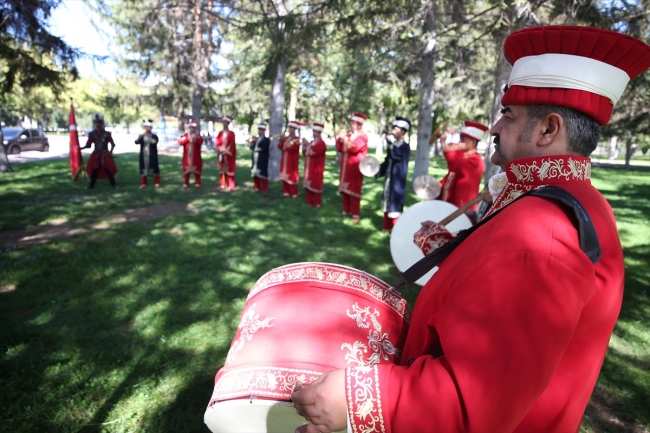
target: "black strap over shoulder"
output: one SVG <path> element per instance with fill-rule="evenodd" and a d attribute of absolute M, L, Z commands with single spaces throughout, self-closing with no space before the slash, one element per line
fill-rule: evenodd
<path fill-rule="evenodd" d="M 550 185 L 539 189 L 533 190 L 521 195 L 517 200 L 527 196 L 535 196 L 551 200 L 564 207 L 573 211 L 575 218 L 574 224 L 578 232 L 580 248 L 595 265 L 601 258 L 601 249 L 596 231 L 592 220 L 584 207 L 571 193 L 557 186 Z M 410 286 L 449 256 L 454 249 L 475 231 L 495 216 L 499 212 L 496 212 L 470 228 L 459 232 L 457 236 L 444 245 L 423 258 L 399 275 L 399 280 L 392 288 L 397 289 Z"/>

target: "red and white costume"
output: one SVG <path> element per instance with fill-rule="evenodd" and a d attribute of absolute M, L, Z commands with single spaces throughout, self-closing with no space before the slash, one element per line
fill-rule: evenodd
<path fill-rule="evenodd" d="M 444 151 L 444 155 L 447 161 L 449 173 L 441 180 L 441 194 L 439 199 L 453 204 L 459 208 L 470 201 L 477 195 L 479 191 L 484 170 L 484 162 L 482 157 L 477 153 L 475 149 L 466 150 L 456 149 L 454 145 L 451 145 L 448 150 Z M 489 127 L 476 122 L 464 121 L 461 130 L 461 136 L 466 136 L 480 141 Z M 478 204 L 471 208 L 471 210 L 477 210 Z"/>
<path fill-rule="evenodd" d="M 307 204 L 319 208 L 321 204 L 321 199 L 323 187 L 323 182 L 326 153 L 326 144 L 321 138 L 315 140 L 303 147 L 304 163 L 303 187 L 306 191 L 306 198 Z M 322 131 L 325 125 L 314 123 L 312 127 L 314 131 Z"/>
<path fill-rule="evenodd" d="M 228 189 L 234 192 L 236 185 L 235 181 L 236 165 L 236 149 L 235 136 L 234 132 L 224 128 L 215 139 L 215 145 L 218 155 L 218 166 L 220 174 L 220 185 L 221 189 Z M 221 120 L 229 123 L 233 122 L 231 116 L 223 116 Z"/>
<path fill-rule="evenodd" d="M 203 142 L 203 138 L 199 134 L 195 133 L 193 134 L 187 133 L 179 138 L 178 142 L 183 148 L 183 153 L 182 164 L 184 176 L 184 185 L 187 186 L 189 185 L 190 174 L 194 174 L 195 178 L 195 183 L 199 188 L 201 184 L 202 161 L 201 148 Z M 190 123 L 189 126 L 196 125 L 195 123 Z"/>
<path fill-rule="evenodd" d="M 278 147 L 282 152 L 279 177 L 283 184 L 283 195 L 286 197 L 290 196 L 294 198 L 298 197 L 299 168 L 300 146 L 300 141 L 298 137 L 294 135 L 282 138 L 278 143 Z M 295 121 L 291 121 L 288 126 L 297 129 L 301 126 Z"/>
<path fill-rule="evenodd" d="M 352 143 L 352 147 L 346 148 L 342 140 L 337 140 L 336 145 L 337 151 L 341 153 L 339 184 L 338 190 L 343 199 L 343 212 L 347 215 L 351 215 L 355 218 L 359 218 L 360 214 L 360 205 L 362 193 L 363 176 L 359 169 L 359 162 L 367 155 L 368 143 L 368 136 L 362 132 L 350 134 L 348 137 Z M 360 113 L 355 113 L 350 120 L 363 124 L 368 117 Z"/>
<path fill-rule="evenodd" d="M 488 213 L 495 215 L 453 251 L 422 290 L 416 303 L 400 364 L 346 369 L 346 391 L 350 426 L 352 432 L 501 432 L 577 432 L 608 347 L 609 339 L 621 308 L 624 278 L 623 256 L 613 212 L 605 199 L 590 183 L 590 158 L 573 155 L 556 155 L 511 161 L 489 184 L 495 201 Z M 588 114 L 602 124 L 609 120 L 613 104 L 620 95 L 627 81 L 650 67 L 650 47 L 638 40 L 609 31 L 582 27 L 553 26 L 528 28 L 511 34 L 505 43 L 505 55 L 515 66 L 502 104 L 562 104 Z M 603 254 L 595 266 L 580 248 L 577 230 L 566 210 L 545 199 L 530 196 L 517 199 L 522 193 L 546 185 L 558 185 L 579 199 L 593 221 Z M 592 67 L 592 77 L 584 75 L 584 58 Z M 615 69 L 624 73 L 624 83 L 615 82 Z M 556 62 L 552 69 L 540 70 L 547 62 Z M 601 74 L 610 77 L 603 84 Z M 527 61 L 542 63 L 528 66 Z"/>

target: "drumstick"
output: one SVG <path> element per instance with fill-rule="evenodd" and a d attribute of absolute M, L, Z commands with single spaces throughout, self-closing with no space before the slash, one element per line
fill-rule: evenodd
<path fill-rule="evenodd" d="M 445 226 L 454 220 L 458 217 L 466 212 L 473 206 L 481 201 L 485 199 L 490 195 L 488 190 L 486 189 L 470 201 L 459 208 L 450 214 L 438 223 L 443 226 Z"/>

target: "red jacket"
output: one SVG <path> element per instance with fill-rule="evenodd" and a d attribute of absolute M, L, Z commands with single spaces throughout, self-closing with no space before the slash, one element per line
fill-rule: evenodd
<path fill-rule="evenodd" d="M 367 150 L 368 136 L 364 133 L 359 133 L 352 141 L 353 146 L 348 149 L 343 149 L 343 142 L 337 139 L 336 146 L 337 150 L 341 153 L 341 160 L 339 181 L 339 185 L 338 189 L 340 193 L 345 193 L 357 197 L 361 197 L 362 186 L 363 182 L 363 176 L 359 169 L 359 163 L 367 154 Z"/>
<path fill-rule="evenodd" d="M 183 172 L 186 174 L 190 173 L 201 174 L 202 168 L 202 164 L 201 147 L 203 143 L 203 139 L 199 134 L 195 134 L 191 137 L 189 133 L 187 133 L 179 138 L 178 141 L 179 145 L 183 146 L 183 155 L 182 162 Z"/>
<path fill-rule="evenodd" d="M 295 137 L 285 137 L 278 142 L 278 146 L 282 151 L 280 170 L 279 176 L 280 180 L 291 184 L 297 184 L 299 180 L 299 166 L 300 144 L 299 138 L 294 136 Z"/>
<path fill-rule="evenodd" d="M 443 153 L 447 161 L 449 173 L 445 176 L 441 182 L 441 194 L 439 199 L 453 204 L 459 207 L 472 200 L 479 192 L 484 169 L 484 162 L 482 157 L 474 150 L 448 150 Z M 476 211 L 478 204 L 470 208 Z"/>
<path fill-rule="evenodd" d="M 229 176 L 235 176 L 236 168 L 236 150 L 235 135 L 233 131 L 228 131 L 222 130 L 215 139 L 215 144 L 218 154 L 218 167 L 220 172 L 228 175 Z"/>
<path fill-rule="evenodd" d="M 384 365 L 346 369 L 347 397 L 353 431 L 486 433 L 576 433 L 597 379 L 622 302 L 624 269 L 622 251 L 612 210 L 606 200 L 590 183 L 590 163 L 588 158 L 571 156 L 519 159 L 506 166 L 507 182 L 501 185 L 492 212 L 500 212 L 462 243 L 441 265 L 438 271 L 423 288 L 416 302 L 400 365 Z M 538 197 L 526 197 L 513 202 L 521 193 L 545 184 L 558 185 L 570 192 L 582 203 L 593 220 L 602 250 L 602 258 L 595 266 L 580 249 L 577 231 L 566 211 L 555 203 Z"/>
<path fill-rule="evenodd" d="M 321 139 L 313 141 L 305 147 L 303 147 L 304 163 L 304 188 L 315 193 L 321 193 L 323 188 L 323 180 L 326 155 L 326 143 Z"/>

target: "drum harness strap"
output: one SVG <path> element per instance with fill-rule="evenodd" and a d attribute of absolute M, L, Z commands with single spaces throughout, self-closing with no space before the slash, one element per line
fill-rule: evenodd
<path fill-rule="evenodd" d="M 596 230 L 590 217 L 583 205 L 570 193 L 564 189 L 554 185 L 550 185 L 522 194 L 517 200 L 527 196 L 534 196 L 548 199 L 567 209 L 572 210 L 575 216 L 574 225 L 578 231 L 580 248 L 595 265 L 601 259 L 601 249 Z M 395 290 L 408 288 L 446 258 L 468 237 L 475 231 L 500 212 L 496 212 L 470 228 L 459 232 L 457 236 L 444 245 L 423 258 L 399 275 L 399 281 L 390 288 Z"/>

